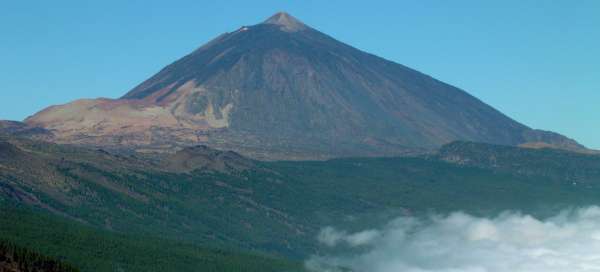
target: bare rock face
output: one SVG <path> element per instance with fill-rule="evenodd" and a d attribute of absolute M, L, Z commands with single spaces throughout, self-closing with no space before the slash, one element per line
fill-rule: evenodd
<path fill-rule="evenodd" d="M 284 12 L 279 12 L 274 15 L 262 23 L 265 24 L 270 24 L 279 26 L 283 30 L 289 32 L 295 32 L 305 30 L 308 28 L 306 25 L 294 17 Z"/>
<path fill-rule="evenodd" d="M 82 144 L 89 144 L 101 146 L 108 145 L 141 146 L 169 145 L 173 143 L 192 143 L 207 140 L 201 132 L 228 126 L 228 107 L 216 110 L 221 114 L 216 118 L 212 106 L 208 106 L 204 112 L 191 113 L 185 109 L 185 104 L 177 100 L 160 105 L 156 105 L 144 100 L 118 100 L 100 98 L 102 99 L 80 100 L 65 105 L 49 107 L 26 121 L 30 125 L 43 127 L 56 133 L 56 141 L 61 143 Z M 189 92 L 185 92 L 178 97 L 184 100 Z"/>
<path fill-rule="evenodd" d="M 508 145 L 520 145 L 534 140 L 543 142 L 551 138 L 552 145 L 584 148 L 561 135 L 544 136 L 546 132 L 536 132 L 504 115 L 466 92 L 404 66 L 361 51 L 334 39 L 308 26 L 286 13 L 278 13 L 264 22 L 221 35 L 188 55 L 166 67 L 119 99 L 80 100 L 64 105 L 50 107 L 25 120 L 28 125 L 42 127 L 54 133 L 53 141 L 88 145 L 125 147 L 140 150 L 165 150 L 202 144 L 235 151 L 261 159 L 291 159 L 324 158 L 339 156 L 372 156 L 395 155 L 432 149 L 456 140 L 472 141 Z"/>

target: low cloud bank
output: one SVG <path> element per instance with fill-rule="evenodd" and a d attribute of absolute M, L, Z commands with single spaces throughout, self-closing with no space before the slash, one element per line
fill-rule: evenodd
<path fill-rule="evenodd" d="M 428 220 L 420 220 L 408 217 L 395 219 L 382 228 L 350 233 L 329 227 L 323 229 L 317 238 L 324 245 L 353 252 L 338 256 L 314 256 L 305 262 L 309 271 L 328 272 L 346 271 L 369 272 L 563 272 L 600 271 L 600 207 L 591 207 L 581 209 L 565 211 L 551 218 L 539 220 L 528 215 L 507 212 L 493 218 L 481 218 L 459 212 L 444 216 L 433 217 Z"/>

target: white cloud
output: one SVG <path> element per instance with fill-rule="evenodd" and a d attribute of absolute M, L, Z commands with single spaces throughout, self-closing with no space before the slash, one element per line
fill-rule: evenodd
<path fill-rule="evenodd" d="M 327 227 L 322 229 L 317 238 L 319 242 L 328 246 L 333 247 L 338 245 L 344 243 L 349 246 L 354 247 L 367 245 L 376 239 L 379 235 L 379 231 L 373 230 L 368 230 L 350 234 L 344 231 L 339 231 L 331 227 Z"/>
<path fill-rule="evenodd" d="M 563 212 L 551 218 L 540 220 L 528 215 L 507 212 L 493 218 L 481 218 L 458 212 L 445 216 L 437 216 L 424 221 L 413 218 L 398 218 L 380 229 L 350 233 L 329 227 L 322 230 L 318 238 L 320 242 L 331 247 L 351 247 L 355 253 L 357 248 L 363 249 L 358 253 L 339 256 L 314 256 L 305 263 L 310 270 L 322 272 L 347 271 L 339 267 L 359 272 L 565 272 L 600 271 L 600 208 L 594 206 L 588 208 Z"/>

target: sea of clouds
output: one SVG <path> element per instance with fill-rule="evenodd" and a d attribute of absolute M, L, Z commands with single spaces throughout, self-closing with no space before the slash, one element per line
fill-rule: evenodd
<path fill-rule="evenodd" d="M 600 271 L 600 207 L 589 207 L 564 211 L 553 217 L 541 220 L 521 213 L 507 212 L 492 218 L 477 217 L 458 212 L 445 216 L 434 216 L 424 220 L 411 217 L 398 218 L 380 228 L 351 233 L 329 227 L 323 229 L 317 238 L 323 245 L 341 250 L 345 248 L 348 253 L 334 256 L 314 256 L 305 262 L 309 271 L 328 272 L 346 271 L 369 272 L 567 272 Z"/>

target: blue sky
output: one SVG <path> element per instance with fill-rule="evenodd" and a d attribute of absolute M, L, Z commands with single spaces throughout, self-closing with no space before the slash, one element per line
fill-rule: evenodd
<path fill-rule="evenodd" d="M 277 11 L 287 11 L 307 24 L 355 47 L 411 67 L 465 90 L 517 120 L 531 127 L 555 131 L 571 137 L 590 147 L 600 149 L 600 1 L 586 0 L 529 1 L 525 0 L 495 1 L 351 1 L 88 1 L 35 1 L 22 0 L 0 2 L 0 119 L 20 120 L 51 104 L 60 104 L 79 98 L 118 97 L 165 66 L 219 34 L 262 21 Z"/>

